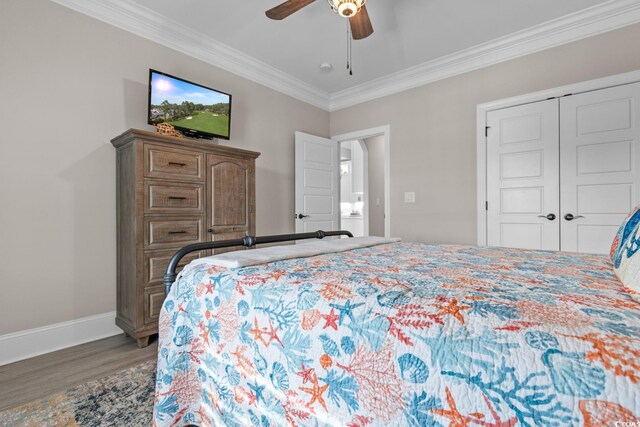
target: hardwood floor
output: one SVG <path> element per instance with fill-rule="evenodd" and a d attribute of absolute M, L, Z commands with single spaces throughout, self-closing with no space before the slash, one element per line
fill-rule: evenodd
<path fill-rule="evenodd" d="M 91 380 L 106 376 L 118 371 L 145 361 L 155 359 L 157 352 L 157 343 L 153 342 L 147 347 L 142 349 L 138 348 L 134 339 L 123 334 L 65 349 L 6 365 L 0 366 L 0 411 L 12 407 L 45 397 L 51 394 Z"/>

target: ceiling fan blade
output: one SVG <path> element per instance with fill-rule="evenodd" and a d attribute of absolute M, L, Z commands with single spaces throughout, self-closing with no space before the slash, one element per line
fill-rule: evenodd
<path fill-rule="evenodd" d="M 352 35 L 354 40 L 358 40 L 363 39 L 371 35 L 374 31 L 365 5 L 363 5 L 360 11 L 353 17 L 349 19 Z"/>
<path fill-rule="evenodd" d="M 289 0 L 267 11 L 265 15 L 271 19 L 277 20 L 281 20 L 296 12 L 301 9 L 310 4 L 316 0 Z"/>

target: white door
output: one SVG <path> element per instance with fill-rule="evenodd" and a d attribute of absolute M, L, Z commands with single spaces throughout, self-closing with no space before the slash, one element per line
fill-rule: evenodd
<path fill-rule="evenodd" d="M 487 241 L 489 246 L 496 246 L 531 249 L 560 250 L 559 214 L 559 188 L 558 184 L 559 166 L 558 101 L 554 99 L 493 111 L 487 114 L 488 133 L 487 138 Z"/>
<path fill-rule="evenodd" d="M 340 164 L 338 152 L 338 143 L 332 140 L 299 132 L 295 132 L 295 227 L 296 233 L 311 232 L 319 230 L 328 231 L 340 230 L 340 211 L 339 207 L 340 195 Z"/>
<path fill-rule="evenodd" d="M 640 82 L 561 98 L 560 107 L 562 121 L 561 132 L 561 226 L 561 250 L 604 254 L 609 252 L 610 245 L 619 226 L 632 208 L 640 203 L 640 174 L 638 170 L 640 163 Z"/>

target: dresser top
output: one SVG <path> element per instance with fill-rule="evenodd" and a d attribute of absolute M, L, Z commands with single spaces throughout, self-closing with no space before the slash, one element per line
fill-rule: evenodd
<path fill-rule="evenodd" d="M 156 143 L 161 143 L 170 144 L 177 147 L 185 147 L 223 154 L 241 154 L 246 157 L 257 158 L 261 153 L 218 144 L 195 139 L 171 137 L 163 135 L 153 132 L 136 129 L 130 129 L 111 140 L 112 145 L 117 148 L 124 146 L 135 141 L 142 141 Z"/>

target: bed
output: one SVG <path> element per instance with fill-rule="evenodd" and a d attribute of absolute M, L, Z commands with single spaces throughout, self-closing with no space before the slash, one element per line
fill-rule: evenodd
<path fill-rule="evenodd" d="M 613 274 L 611 260 L 604 256 L 480 247 L 418 244 L 379 238 L 357 238 L 296 244 L 296 250 L 265 248 L 257 250 L 254 260 L 246 253 L 235 260 L 233 253 L 195 260 L 183 270 L 169 292 L 161 311 L 154 423 L 158 426 L 283 426 L 288 425 L 355 426 L 532 426 L 611 425 L 615 422 L 640 422 L 640 302 Z"/>

